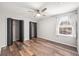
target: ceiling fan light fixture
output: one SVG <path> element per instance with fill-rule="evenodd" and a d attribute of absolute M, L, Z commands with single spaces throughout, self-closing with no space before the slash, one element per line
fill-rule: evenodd
<path fill-rule="evenodd" d="M 38 13 L 38 14 L 35 15 L 38 17 L 40 17 L 42 15 Z"/>

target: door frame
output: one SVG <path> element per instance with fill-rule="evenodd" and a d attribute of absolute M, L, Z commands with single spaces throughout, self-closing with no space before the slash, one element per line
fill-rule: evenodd
<path fill-rule="evenodd" d="M 29 24 L 29 38 L 31 41 L 32 37 L 32 27 L 31 29 L 32 25 L 31 25 L 33 22 L 34 26 L 34 37 L 37 38 L 37 22 L 34 22 L 30 21 Z"/>
<path fill-rule="evenodd" d="M 19 26 L 20 32 L 19 31 L 20 34 L 19 38 L 20 40 L 18 41 L 23 42 L 24 40 L 24 20 L 20 20 L 9 18 L 7 18 L 7 46 L 9 46 L 13 44 L 13 20 L 21 22 L 18 24 L 20 24 L 20 28 Z"/>
<path fill-rule="evenodd" d="M 7 18 L 7 46 L 9 46 L 13 44 L 13 19 L 9 18 Z"/>

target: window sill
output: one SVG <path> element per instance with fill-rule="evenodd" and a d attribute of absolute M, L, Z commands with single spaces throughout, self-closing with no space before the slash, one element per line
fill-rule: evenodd
<path fill-rule="evenodd" d="M 58 34 L 56 35 L 61 36 L 72 37 L 77 37 L 73 35 L 68 35 L 62 34 Z"/>

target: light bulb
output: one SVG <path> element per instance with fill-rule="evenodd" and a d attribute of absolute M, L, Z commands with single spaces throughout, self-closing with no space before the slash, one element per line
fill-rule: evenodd
<path fill-rule="evenodd" d="M 40 17 L 41 15 L 40 14 L 36 14 L 36 16 Z"/>

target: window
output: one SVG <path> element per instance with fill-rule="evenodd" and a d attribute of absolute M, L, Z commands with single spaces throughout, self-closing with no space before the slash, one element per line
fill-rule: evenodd
<path fill-rule="evenodd" d="M 64 36 L 68 36 L 76 38 L 76 22 L 78 15 L 77 17 L 77 12 L 75 11 L 73 12 L 68 13 L 60 15 L 59 15 L 55 18 L 57 19 L 56 28 L 56 35 L 58 35 L 61 36 L 59 35 Z"/>
<path fill-rule="evenodd" d="M 58 25 L 60 25 L 59 28 L 59 32 L 60 34 L 71 35 L 72 33 L 72 27 L 69 21 L 60 21 L 62 22 Z"/>
<path fill-rule="evenodd" d="M 67 16 L 62 16 L 64 17 L 60 17 L 60 20 L 58 26 L 58 33 L 59 35 L 72 36 L 72 25 L 70 21 L 69 22 L 69 17 Z"/>

